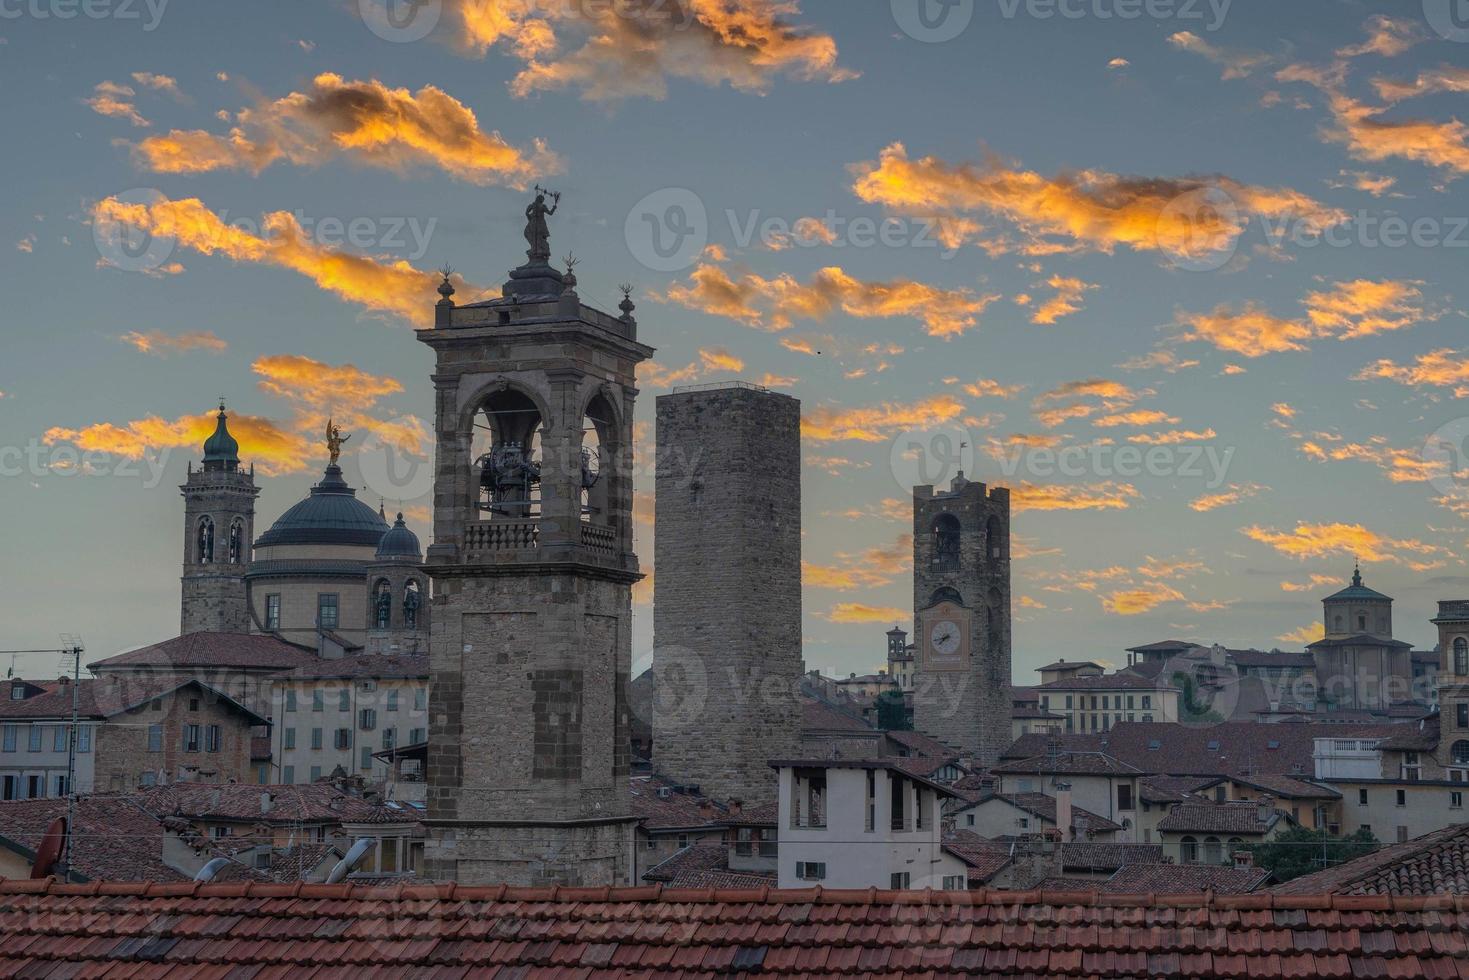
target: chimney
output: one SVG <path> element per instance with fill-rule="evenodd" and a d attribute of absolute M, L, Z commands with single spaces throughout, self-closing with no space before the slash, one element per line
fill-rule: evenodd
<path fill-rule="evenodd" d="M 737 799 L 730 799 L 727 804 L 727 808 L 729 816 L 734 817 L 740 816 L 742 812 L 742 801 Z"/>
<path fill-rule="evenodd" d="M 712 802 L 707 800 L 702 800 L 698 806 L 700 817 L 707 822 L 715 819 L 716 811 Z"/>
<path fill-rule="evenodd" d="M 273 796 L 269 791 L 260 793 L 260 811 L 262 815 L 269 814 L 273 807 Z"/>
<path fill-rule="evenodd" d="M 1233 852 L 1233 863 L 1236 868 L 1246 869 L 1253 868 L 1255 864 L 1253 851 L 1243 849 Z"/>
<path fill-rule="evenodd" d="M 1057 787 L 1056 804 L 1056 826 L 1063 843 L 1068 843 L 1072 841 L 1072 825 L 1073 819 L 1072 794 L 1069 784 L 1062 784 Z"/>

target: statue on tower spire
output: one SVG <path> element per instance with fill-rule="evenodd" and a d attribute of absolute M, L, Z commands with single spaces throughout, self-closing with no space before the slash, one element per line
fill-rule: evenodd
<path fill-rule="evenodd" d="M 550 234 L 546 219 L 555 214 L 559 206 L 560 193 L 551 191 L 536 185 L 537 197 L 526 209 L 527 224 L 524 235 L 530 247 L 526 254 L 532 264 L 541 265 L 548 264 L 551 254 L 549 242 Z M 553 202 L 548 207 L 546 200 L 549 194 Z"/>

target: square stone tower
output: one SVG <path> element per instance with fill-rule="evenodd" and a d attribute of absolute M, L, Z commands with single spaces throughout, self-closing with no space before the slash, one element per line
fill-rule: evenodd
<path fill-rule="evenodd" d="M 1011 647 L 1010 490 L 967 481 L 960 473 L 946 492 L 922 485 L 914 489 L 914 605 L 915 611 L 914 726 L 918 730 L 974 754 L 977 764 L 992 765 L 1010 741 L 1012 665 Z"/>
<path fill-rule="evenodd" d="M 260 492 L 254 481 L 253 469 L 241 469 L 238 443 L 228 431 L 226 408 L 221 401 L 215 432 L 204 444 L 203 468 L 196 470 L 190 465 L 186 483 L 179 488 L 185 501 L 184 548 L 181 582 L 181 633 L 206 632 L 250 633 L 251 623 L 245 578 L 250 560 L 255 502 Z"/>
<path fill-rule="evenodd" d="M 642 577 L 632 546 L 631 457 L 636 365 L 654 352 L 638 342 L 632 302 L 624 300 L 620 319 L 586 305 L 577 297 L 575 276 L 549 267 L 543 199 L 529 209 L 530 262 L 512 272 L 500 299 L 457 307 L 446 278 L 434 328 L 418 334 L 437 354 L 435 534 L 424 564 L 433 579 L 426 877 L 467 883 L 617 885 L 629 882 L 633 840 L 629 787 L 631 586 Z"/>
<path fill-rule="evenodd" d="M 1469 781 L 1469 600 L 1444 600 L 1438 602 L 1438 614 L 1432 621 L 1438 629 L 1441 660 L 1438 680 L 1440 738 L 1435 760 L 1449 772 L 1449 778 L 1454 778 L 1455 770 L 1460 781 Z"/>
<path fill-rule="evenodd" d="M 802 711 L 797 691 L 803 671 L 801 637 L 801 490 L 800 401 L 749 385 L 734 384 L 685 390 L 658 397 L 654 632 L 654 669 L 657 687 L 653 738 L 654 768 L 667 778 L 699 787 L 708 797 L 758 803 L 777 799 L 777 777 L 767 761 L 797 754 Z"/>

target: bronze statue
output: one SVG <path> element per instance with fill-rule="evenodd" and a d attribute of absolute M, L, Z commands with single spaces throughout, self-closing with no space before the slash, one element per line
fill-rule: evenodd
<path fill-rule="evenodd" d="M 559 205 L 560 193 L 548 191 L 537 184 L 537 195 L 533 203 L 526 208 L 527 225 L 525 231 L 525 237 L 530 246 L 527 255 L 531 262 L 544 264 L 549 261 L 551 254 L 549 243 L 549 230 L 546 218 L 555 214 Z M 554 202 L 548 206 L 546 200 L 548 193 Z"/>
<path fill-rule="evenodd" d="M 336 466 L 339 461 L 342 446 L 351 438 L 350 434 L 343 436 L 340 428 L 330 417 L 326 429 L 326 442 L 330 458 L 330 465 Z"/>

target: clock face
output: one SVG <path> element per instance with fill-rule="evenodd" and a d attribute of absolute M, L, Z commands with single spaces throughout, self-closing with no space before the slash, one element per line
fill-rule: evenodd
<path fill-rule="evenodd" d="M 959 652 L 961 645 L 961 633 L 959 625 L 951 620 L 940 620 L 932 626 L 930 638 L 931 647 L 936 654 L 947 657 L 952 657 Z"/>

